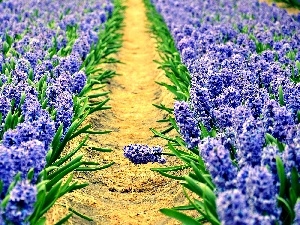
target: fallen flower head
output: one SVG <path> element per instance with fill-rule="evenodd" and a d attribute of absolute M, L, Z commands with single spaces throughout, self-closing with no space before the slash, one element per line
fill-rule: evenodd
<path fill-rule="evenodd" d="M 163 148 L 159 146 L 157 146 L 149 147 L 148 145 L 136 144 L 131 144 L 124 147 L 124 156 L 129 159 L 129 160 L 135 164 L 146 164 L 150 162 L 155 163 L 153 162 L 157 162 L 163 164 L 167 161 L 166 160 L 162 155 L 162 152 Z"/>

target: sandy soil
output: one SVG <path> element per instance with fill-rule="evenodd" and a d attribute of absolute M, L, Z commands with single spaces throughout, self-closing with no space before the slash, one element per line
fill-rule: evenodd
<path fill-rule="evenodd" d="M 112 130 L 112 133 L 105 135 L 92 135 L 88 145 L 110 148 L 114 151 L 110 153 L 101 153 L 86 151 L 86 159 L 102 163 L 114 161 L 114 165 L 107 169 L 96 172 L 76 174 L 76 179 L 81 182 L 89 182 L 90 186 L 70 194 L 60 200 L 57 205 L 63 204 L 79 211 L 92 218 L 94 222 L 89 222 L 75 216 L 69 223 L 76 224 L 103 224 L 116 225 L 120 224 L 129 225 L 147 224 L 154 225 L 179 224 L 178 222 L 166 217 L 157 210 L 161 208 L 170 207 L 184 203 L 181 186 L 177 182 L 163 177 L 157 173 L 150 171 L 150 168 L 162 166 L 158 164 L 136 165 L 129 162 L 123 155 L 123 147 L 131 143 L 136 143 L 165 146 L 166 142 L 159 138 L 154 138 L 149 128 L 156 128 L 161 131 L 164 127 L 155 121 L 162 119 L 163 113 L 152 105 L 163 103 L 170 107 L 173 103 L 172 95 L 166 90 L 159 86 L 155 81 L 167 81 L 162 71 L 157 69 L 158 65 L 152 61 L 159 58 L 155 48 L 155 42 L 148 31 L 144 5 L 142 0 L 126 0 L 125 22 L 123 44 L 118 57 L 124 64 L 117 65 L 116 71 L 121 76 L 116 76 L 107 87 L 110 92 L 109 96 L 112 109 L 97 113 L 89 118 L 88 122 L 92 124 L 95 130 Z M 48 218 L 57 217 L 65 211 L 57 206 L 48 213 Z M 171 165 L 175 163 L 171 158 L 167 164 Z M 48 225 L 52 221 L 48 219 Z"/>

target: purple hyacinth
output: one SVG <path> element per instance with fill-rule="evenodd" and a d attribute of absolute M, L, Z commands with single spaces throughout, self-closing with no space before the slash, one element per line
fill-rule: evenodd
<path fill-rule="evenodd" d="M 36 128 L 37 132 L 37 134 L 36 139 L 44 143 L 45 147 L 46 150 L 48 151 L 52 142 L 53 139 L 56 131 L 55 126 L 55 122 L 52 120 L 50 115 L 48 111 L 46 110 L 41 110 L 41 112 L 39 118 L 33 121 L 32 120 L 32 125 Z"/>
<path fill-rule="evenodd" d="M 22 142 L 20 146 L 21 147 L 19 147 L 25 156 L 24 158 L 19 161 L 26 160 L 27 162 L 27 168 L 24 167 L 20 169 L 25 172 L 22 173 L 24 179 L 25 178 L 27 174 L 28 171 L 32 168 L 34 168 L 33 182 L 36 182 L 39 174 L 44 168 L 46 164 L 46 157 L 47 151 L 46 151 L 44 143 L 38 140 L 30 140 L 32 141 Z"/>
<path fill-rule="evenodd" d="M 7 115 L 10 110 L 11 107 L 9 99 L 3 95 L 0 95 L 0 111 L 2 118 L 2 122 L 3 122 Z"/>
<path fill-rule="evenodd" d="M 251 165 L 253 166 L 260 165 L 261 159 L 261 154 L 263 146 L 265 143 L 265 132 L 260 122 L 250 118 L 245 121 L 243 125 L 242 133 L 239 133 L 237 139 L 237 154 L 238 158 L 239 166 Z"/>
<path fill-rule="evenodd" d="M 24 58 L 28 60 L 31 66 L 31 68 L 33 68 L 37 65 L 38 61 L 38 56 L 37 58 L 38 52 L 38 51 L 34 52 L 27 52 L 24 54 Z"/>
<path fill-rule="evenodd" d="M 291 129 L 287 137 L 288 143 L 285 147 L 285 149 L 283 153 L 282 154 L 283 160 L 286 170 L 288 176 L 290 176 L 291 172 L 292 169 L 295 168 L 299 174 L 300 168 L 300 150 L 299 152 L 300 144 L 300 139 L 299 124 L 292 129 Z"/>
<path fill-rule="evenodd" d="M 226 106 L 222 106 L 217 109 L 215 109 L 213 113 L 215 121 L 215 122 L 217 126 L 220 130 L 224 130 L 227 128 L 232 126 L 233 117 L 233 113 L 234 109 L 230 107 Z"/>
<path fill-rule="evenodd" d="M 190 64 L 192 63 L 192 59 L 193 61 L 196 54 L 195 50 L 190 47 L 186 47 L 188 48 L 184 48 L 182 52 L 182 60 L 185 64 L 189 63 Z"/>
<path fill-rule="evenodd" d="M 243 127 L 243 125 L 247 119 L 252 118 L 253 118 L 252 115 L 251 111 L 248 107 L 241 105 L 236 108 L 233 113 L 233 118 L 236 118 L 233 121 L 233 126 L 237 132 L 238 133 L 242 133 Z"/>
<path fill-rule="evenodd" d="M 12 79 L 15 84 L 16 84 L 22 81 L 26 81 L 28 78 L 28 77 L 27 73 L 22 71 L 23 70 L 16 69 L 12 71 Z"/>
<path fill-rule="evenodd" d="M 293 225 L 297 225 L 300 224 L 300 201 L 297 201 L 296 205 L 294 206 L 295 216 L 293 223 Z"/>
<path fill-rule="evenodd" d="M 219 105 L 226 105 L 230 107 L 235 108 L 242 104 L 242 98 L 241 94 L 239 90 L 231 86 L 230 86 L 226 88 L 225 88 L 222 94 L 217 97 L 218 98 L 220 102 Z"/>
<path fill-rule="evenodd" d="M 281 154 L 277 146 L 270 145 L 265 147 L 264 147 L 262 151 L 261 162 L 261 166 L 263 166 L 268 167 L 270 172 L 272 173 L 274 178 L 278 179 L 277 173 L 276 160 L 277 155 L 279 158 L 281 155 Z"/>
<path fill-rule="evenodd" d="M 190 92 L 191 97 L 190 102 L 191 100 L 191 105 L 195 114 L 196 119 L 200 121 L 206 128 L 207 130 L 211 130 L 212 119 L 211 117 L 213 106 L 213 102 L 211 98 L 210 100 L 209 92 L 207 88 L 202 88 L 200 85 L 192 83 L 192 86 Z"/>
<path fill-rule="evenodd" d="M 79 94 L 82 90 L 86 84 L 87 80 L 87 76 L 86 75 L 83 71 L 80 71 L 75 73 L 74 72 L 73 77 L 72 92 L 75 94 Z"/>
<path fill-rule="evenodd" d="M 0 164 L 0 173 L 1 175 L 0 180 L 2 181 L 3 185 L 2 192 L 0 192 L 0 197 L 4 195 L 3 194 L 5 195 L 8 188 L 13 179 L 14 175 L 15 175 L 13 169 L 13 163 L 11 155 L 11 151 L 2 145 L 0 145 L 0 159 L 1 157 Z"/>
<path fill-rule="evenodd" d="M 27 95 L 23 104 L 21 107 L 22 111 L 22 115 L 24 116 L 26 121 L 32 121 L 38 119 L 41 113 L 42 107 L 37 97 L 38 96 L 32 95 Z"/>
<path fill-rule="evenodd" d="M 262 110 L 265 104 L 269 99 L 269 95 L 265 89 L 258 89 L 256 88 L 251 95 L 248 96 L 246 101 L 245 102 L 245 106 L 252 110 L 251 111 L 251 112 L 254 118 L 259 118 L 262 113 Z"/>
<path fill-rule="evenodd" d="M 220 221 L 223 225 L 255 225 L 254 213 L 252 212 L 247 204 L 247 199 L 245 195 L 240 192 L 242 191 L 235 189 L 231 190 L 228 190 L 219 194 L 217 200 L 216 205 L 217 203 L 217 210 Z"/>
<path fill-rule="evenodd" d="M 205 163 L 207 169 L 211 175 L 214 182 L 216 186 L 216 190 L 218 193 L 235 187 L 235 182 L 234 180 L 237 174 L 237 168 L 233 165 L 231 160 L 229 151 L 224 147 L 220 140 L 212 138 L 205 138 L 201 144 L 199 144 L 200 155 L 203 159 Z"/>
<path fill-rule="evenodd" d="M 210 93 L 211 98 L 215 98 L 217 96 L 222 93 L 223 84 L 221 76 L 221 74 L 216 74 L 218 73 L 209 72 L 211 73 L 208 78 L 207 83 L 207 87 Z"/>
<path fill-rule="evenodd" d="M 284 91 L 285 96 L 284 96 L 286 100 L 286 106 L 289 111 L 292 112 L 293 115 L 296 120 L 298 111 L 300 111 L 300 97 L 299 99 L 300 93 L 300 83 L 296 83 L 298 84 L 292 85 L 288 88 L 289 89 Z M 298 122 L 300 122 L 299 120 Z"/>
<path fill-rule="evenodd" d="M 274 178 L 271 172 L 270 173 L 266 167 L 255 166 L 257 167 L 244 166 L 239 172 L 237 176 L 237 181 L 236 181 L 238 189 L 247 197 L 247 201 L 250 208 L 255 212 L 261 215 L 267 215 L 274 219 L 272 220 L 278 219 L 280 212 L 277 206 L 277 202 L 276 198 L 277 194 L 277 187 L 273 185 L 275 183 Z"/>
<path fill-rule="evenodd" d="M 274 220 L 279 219 L 280 212 L 281 212 L 279 208 L 277 208 L 277 193 L 278 187 L 271 184 L 275 184 L 274 177 L 265 167 L 261 167 L 257 168 L 253 168 L 249 174 L 249 178 L 246 183 L 247 185 L 247 193 L 249 197 L 249 201 L 250 201 L 249 205 L 253 205 L 253 206 L 258 213 L 262 215 L 267 215 Z"/>
<path fill-rule="evenodd" d="M 67 70 L 72 74 L 75 74 L 73 73 L 78 72 L 82 63 L 82 62 L 79 56 L 77 55 L 72 55 L 72 54 L 68 56 L 67 57 L 64 65 Z"/>
<path fill-rule="evenodd" d="M 62 72 L 56 80 L 55 83 L 59 86 L 61 91 L 66 91 L 71 92 L 72 88 L 72 79 L 73 81 L 71 74 L 67 71 L 63 71 L 65 72 Z"/>
<path fill-rule="evenodd" d="M 174 114 L 176 122 L 179 128 L 180 133 L 182 136 L 189 149 L 196 147 L 199 144 L 201 132 L 196 121 L 194 117 L 194 115 L 189 106 L 187 102 L 181 101 L 176 101 L 174 104 Z"/>
<path fill-rule="evenodd" d="M 23 58 L 20 58 L 22 59 L 17 60 L 16 67 L 16 69 L 21 71 L 25 73 L 28 73 L 30 68 L 31 68 L 31 64 L 30 63 L 27 59 Z"/>
<path fill-rule="evenodd" d="M 71 125 L 73 118 L 73 113 L 74 115 L 73 108 L 73 98 L 72 94 L 66 91 L 63 92 L 57 96 L 55 104 L 55 109 L 57 110 L 55 122 L 56 124 L 56 128 L 57 128 L 61 125 L 59 124 L 63 124 L 63 126 L 64 134 L 65 134 Z"/>
<path fill-rule="evenodd" d="M 4 210 L 4 216 L 3 214 L 4 219 L 8 222 L 10 222 L 13 224 L 28 224 L 30 223 L 25 220 L 33 213 L 34 209 L 34 205 L 37 199 L 37 188 L 36 186 L 31 184 L 28 180 L 24 180 L 26 181 L 21 181 L 17 183 L 10 193 L 9 201 L 8 202 Z"/>
<path fill-rule="evenodd" d="M 35 127 L 30 123 L 19 123 L 16 129 L 10 129 L 5 132 L 3 136 L 3 140 L 2 144 L 6 147 L 9 148 L 12 146 L 18 146 L 24 141 L 28 141 L 36 138 L 37 134 L 37 131 Z"/>
<path fill-rule="evenodd" d="M 16 128 L 17 129 L 12 130 L 10 129 L 4 133 L 3 140 L 4 147 L 5 146 L 9 148 L 13 145 L 15 145 L 17 146 L 21 144 L 21 142 L 24 142 L 32 140 L 37 138 L 38 132 L 36 128 L 37 127 L 34 127 L 32 123 L 28 122 L 22 122 L 24 123 L 19 123 Z"/>
<path fill-rule="evenodd" d="M 2 162 L 0 165 L 1 180 L 2 180 L 4 186 L 3 191 L 5 193 L 8 187 L 13 180 L 13 178 L 16 174 L 20 172 L 22 178 L 26 178 L 29 171 L 33 168 L 34 170 L 33 182 L 37 181 L 38 174 L 42 171 L 46 163 L 45 159 L 47 151 L 46 151 L 44 143 L 35 139 L 34 140 L 24 141 L 19 144 L 21 145 L 13 145 L 9 147 L 3 146 L 5 145 L 0 145 L 0 154 L 2 157 Z"/>
<path fill-rule="evenodd" d="M 267 132 L 271 134 L 280 141 L 284 141 L 286 139 L 287 133 L 290 127 L 295 124 L 292 114 L 292 113 L 287 110 L 285 106 L 280 106 L 279 103 L 274 100 L 269 100 L 271 101 L 267 102 L 262 111 L 263 119 L 263 124 L 266 131 Z"/>
<path fill-rule="evenodd" d="M 162 155 L 162 151 L 163 151 L 162 147 L 158 146 L 150 147 L 148 145 L 136 144 L 131 144 L 124 147 L 124 156 L 129 159 L 129 160 L 135 164 L 146 164 L 150 162 L 154 163 L 155 162 L 162 163 L 162 164 L 166 162 L 165 158 Z"/>

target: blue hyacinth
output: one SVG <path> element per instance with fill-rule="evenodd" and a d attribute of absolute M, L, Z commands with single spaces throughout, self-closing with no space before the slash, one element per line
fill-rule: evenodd
<path fill-rule="evenodd" d="M 4 212 L 3 217 L 6 222 L 10 222 L 13 224 L 29 225 L 29 223 L 26 219 L 33 213 L 34 209 L 34 205 L 37 199 L 37 188 L 36 186 L 31 184 L 28 180 L 24 180 L 17 183 L 10 193 L 9 200 L 5 208 L 4 207 Z"/>
<path fill-rule="evenodd" d="M 277 187 L 273 185 L 274 183 L 274 179 L 273 174 L 269 172 L 267 168 L 258 166 L 255 167 L 245 166 L 239 172 L 237 176 L 237 180 L 236 181 L 238 189 L 247 197 L 247 201 L 250 208 L 255 212 L 263 216 L 267 215 L 274 220 L 278 218 L 280 213 L 279 209 L 277 207 L 277 199 L 276 201 L 277 193 Z"/>
<path fill-rule="evenodd" d="M 295 215 L 295 217 L 293 223 L 293 225 L 297 225 L 300 224 L 300 202 L 299 199 L 294 207 Z"/>
<path fill-rule="evenodd" d="M 235 179 L 237 175 L 237 168 L 233 165 L 231 160 L 229 151 L 224 147 L 220 140 L 212 138 L 205 138 L 199 146 L 200 155 L 203 159 L 205 163 L 207 169 L 211 175 L 213 180 L 216 185 L 216 190 L 218 193 L 235 187 Z"/>
<path fill-rule="evenodd" d="M 146 164 L 150 162 L 154 163 L 155 162 L 162 163 L 162 164 L 166 162 L 165 158 L 161 155 L 163 150 L 160 146 L 149 147 L 148 145 L 136 144 L 131 144 L 124 147 L 124 156 L 129 159 L 129 160 L 135 164 Z"/>
<path fill-rule="evenodd" d="M 174 104 L 174 113 L 175 119 L 179 128 L 180 133 L 182 136 L 188 148 L 193 148 L 197 146 L 199 144 L 201 132 L 195 119 L 193 113 L 189 107 L 188 103 L 187 103 L 183 101 L 179 102 L 180 101 L 176 101 Z"/>
<path fill-rule="evenodd" d="M 217 210 L 220 221 L 223 225 L 255 225 L 255 220 L 253 212 L 252 212 L 247 204 L 247 200 L 246 196 L 236 189 L 232 189 L 234 190 L 230 190 L 220 193 L 217 199 Z"/>
<path fill-rule="evenodd" d="M 73 77 L 72 92 L 75 94 L 79 94 L 82 90 L 85 85 L 86 85 L 87 79 L 86 74 L 82 71 L 80 71 L 75 73 L 74 72 Z"/>

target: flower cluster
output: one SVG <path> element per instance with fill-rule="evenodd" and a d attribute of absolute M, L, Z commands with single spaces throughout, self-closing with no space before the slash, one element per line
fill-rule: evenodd
<path fill-rule="evenodd" d="M 163 150 L 160 146 L 156 146 L 150 147 L 148 145 L 136 144 L 131 144 L 129 145 L 124 147 L 124 156 L 129 159 L 129 160 L 135 164 L 146 164 L 150 162 L 154 163 L 155 162 L 162 163 L 162 164 L 166 162 L 165 158 L 161 155 Z"/>
<path fill-rule="evenodd" d="M 174 113 L 176 121 L 178 125 L 179 129 L 188 148 L 192 148 L 196 147 L 199 143 L 200 139 L 200 135 L 201 133 L 198 126 L 197 122 L 194 117 L 192 112 L 189 107 L 188 103 L 176 101 L 174 107 Z"/>
<path fill-rule="evenodd" d="M 19 181 L 16 185 L 11 191 L 10 193 L 9 200 L 4 210 L 1 214 L 2 218 L 2 222 L 3 221 L 7 222 L 8 224 L 12 223 L 13 224 L 29 224 L 29 222 L 25 222 L 28 217 L 33 213 L 34 209 L 34 205 L 36 201 L 37 197 L 37 188 L 36 186 L 31 184 L 28 180 L 23 180 L 25 181 Z M 1 217 L 0 220 L 0 224 L 2 224 L 1 221 Z M 4 222 L 2 223 L 5 224 Z"/>

